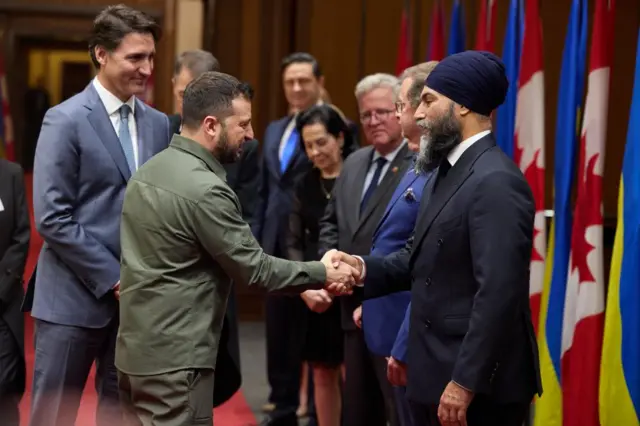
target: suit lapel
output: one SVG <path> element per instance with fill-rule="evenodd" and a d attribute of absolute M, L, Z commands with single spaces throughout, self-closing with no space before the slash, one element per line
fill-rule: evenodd
<path fill-rule="evenodd" d="M 401 166 L 406 165 L 406 159 L 407 145 L 405 144 L 396 156 L 390 165 L 383 179 L 373 193 L 364 210 L 359 218 L 357 231 L 375 210 L 383 197 L 387 194 L 387 192 L 396 188 L 400 179 L 404 175 L 406 168 Z M 358 198 L 358 210 L 359 212 L 359 196 Z M 364 182 L 364 177 L 362 181 Z"/>
<path fill-rule="evenodd" d="M 374 151 L 372 147 L 366 147 L 370 151 L 365 155 L 363 155 L 360 165 L 355 170 L 351 182 L 346 187 L 348 192 L 353 195 L 347 197 L 348 205 L 346 210 L 348 214 L 348 219 L 350 223 L 350 229 L 354 230 L 353 235 L 358 227 L 361 197 L 365 180 L 371 161 Z"/>
<path fill-rule="evenodd" d="M 118 137 L 115 131 L 104 106 L 99 97 L 97 92 L 93 86 L 92 82 L 85 90 L 87 100 L 85 103 L 85 107 L 90 110 L 87 118 L 94 129 L 97 135 L 114 161 L 125 181 L 128 181 L 131 175 L 130 169 Z"/>
<path fill-rule="evenodd" d="M 153 130 L 146 116 L 147 114 L 145 104 L 137 99 L 136 100 L 135 117 L 138 135 L 138 142 L 139 154 L 138 167 L 139 167 L 151 158 L 155 154 L 153 144 L 154 141 L 153 136 Z"/>
<path fill-rule="evenodd" d="M 388 205 L 374 233 L 374 235 L 378 233 L 378 231 L 385 221 L 389 215 L 394 206 L 397 202 L 405 193 L 411 186 L 415 181 L 419 175 L 412 171 L 406 171 L 405 176 L 399 184 L 396 191 L 393 196 Z"/>
<path fill-rule="evenodd" d="M 491 134 L 478 141 L 469 147 L 447 173 L 446 177 L 442 181 L 437 183 L 437 190 L 433 192 L 434 186 L 438 180 L 437 172 L 430 180 L 422 195 L 422 200 L 428 198 L 428 202 L 421 203 L 419 214 L 415 229 L 415 238 L 413 246 L 412 256 L 417 252 L 416 248 L 420 245 L 428 232 L 433 222 L 448 202 L 455 194 L 473 172 L 473 166 L 476 160 L 487 150 L 494 146 L 495 142 Z"/>

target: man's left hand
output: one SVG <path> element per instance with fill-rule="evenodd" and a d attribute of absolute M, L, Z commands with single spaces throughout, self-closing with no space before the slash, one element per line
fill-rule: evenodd
<path fill-rule="evenodd" d="M 387 377 L 390 383 L 395 386 L 406 386 L 407 382 L 407 368 L 406 364 L 390 356 L 387 360 Z"/>
<path fill-rule="evenodd" d="M 441 397 L 439 406 L 438 407 L 438 417 L 442 425 L 443 426 L 467 426 L 466 414 L 469 406 L 474 396 L 473 392 L 466 389 L 453 382 L 450 382 L 445 389 Z"/>

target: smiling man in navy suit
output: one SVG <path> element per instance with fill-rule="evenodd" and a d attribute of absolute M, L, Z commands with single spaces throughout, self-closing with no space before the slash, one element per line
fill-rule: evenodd
<path fill-rule="evenodd" d="M 398 416 L 401 426 L 409 426 L 413 425 L 409 406 L 405 397 L 406 375 L 406 361 L 408 326 L 408 308 L 410 301 L 410 290 L 369 299 L 366 285 L 364 291 L 364 300 L 361 310 L 363 331 L 368 349 L 376 355 L 388 357 L 387 376 L 394 388 Z M 428 201 L 422 198 L 423 188 L 434 172 L 416 171 L 415 167 L 410 167 L 394 192 L 373 236 L 371 256 L 384 256 L 402 249 L 412 234 L 420 204 Z M 396 114 L 400 122 L 403 136 L 406 140 L 410 151 L 408 155 L 413 159 L 419 150 L 422 132 L 414 117 L 416 109 L 420 103 L 420 96 L 427 76 L 436 65 L 435 60 L 408 68 L 400 77 L 401 84 L 396 107 Z"/>

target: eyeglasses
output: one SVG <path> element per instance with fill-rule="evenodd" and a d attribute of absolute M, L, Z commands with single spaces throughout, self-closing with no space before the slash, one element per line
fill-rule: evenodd
<path fill-rule="evenodd" d="M 388 119 L 389 115 L 396 112 L 394 110 L 382 109 L 376 109 L 372 111 L 367 111 L 361 114 L 360 115 L 360 121 L 364 124 L 368 124 L 372 119 L 374 117 L 380 121 L 384 121 Z"/>
<path fill-rule="evenodd" d="M 396 101 L 395 103 L 395 107 L 396 113 L 397 113 L 401 114 L 404 110 L 406 103 L 402 101 Z"/>

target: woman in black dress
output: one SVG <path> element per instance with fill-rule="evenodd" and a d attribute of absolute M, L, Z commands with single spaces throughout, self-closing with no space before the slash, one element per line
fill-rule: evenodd
<path fill-rule="evenodd" d="M 290 218 L 287 242 L 288 258 L 292 260 L 307 261 L 320 259 L 318 251 L 319 222 L 323 215 L 337 177 L 341 170 L 344 158 L 349 154 L 349 147 L 353 146 L 349 130 L 342 116 L 330 105 L 325 104 L 312 107 L 299 115 L 296 125 L 303 148 L 314 166 L 300 181 L 296 191 L 293 210 Z M 309 290 L 300 295 L 310 309 L 307 321 L 307 333 L 303 360 L 308 362 L 313 371 L 315 407 L 319 426 L 340 426 L 341 404 L 340 382 L 343 357 L 343 337 L 341 325 L 339 305 L 333 303 L 332 297 L 324 290 Z"/>

